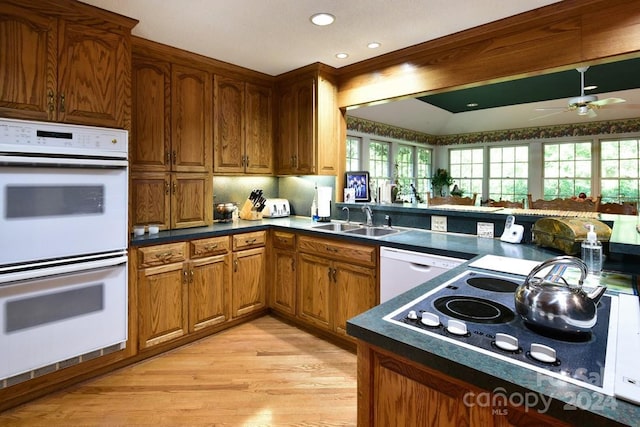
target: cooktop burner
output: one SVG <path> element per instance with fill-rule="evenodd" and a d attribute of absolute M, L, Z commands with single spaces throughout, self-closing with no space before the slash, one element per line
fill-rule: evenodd
<path fill-rule="evenodd" d="M 474 270 L 468 270 L 384 317 L 384 320 L 445 341 L 588 388 L 613 396 L 613 372 L 615 359 L 615 322 L 610 322 L 610 316 L 617 316 L 617 299 L 605 294 L 600 300 L 597 310 L 597 322 L 590 332 L 581 334 L 563 333 L 527 324 L 515 312 L 514 292 L 519 284 L 524 282 L 524 276 L 506 275 Z"/>
<path fill-rule="evenodd" d="M 445 296 L 434 301 L 434 307 L 439 311 L 446 315 L 459 319 L 479 323 L 488 323 L 492 324 L 499 323 L 506 323 L 514 319 L 515 316 L 513 311 L 501 304 L 490 300 L 469 296 Z"/>

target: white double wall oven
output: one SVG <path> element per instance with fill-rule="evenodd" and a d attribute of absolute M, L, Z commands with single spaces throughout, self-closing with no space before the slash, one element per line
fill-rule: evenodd
<path fill-rule="evenodd" d="M 90 354 L 100 354 L 124 348 L 127 337 L 128 151 L 128 134 L 126 130 L 6 119 L 0 119 L 0 296 L 0 384 L 10 384 L 12 378 L 29 378 L 44 367 L 59 368 L 58 364 Z"/>

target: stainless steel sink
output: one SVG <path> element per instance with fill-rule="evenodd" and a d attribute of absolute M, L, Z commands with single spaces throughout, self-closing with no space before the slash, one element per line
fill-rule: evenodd
<path fill-rule="evenodd" d="M 345 232 L 362 228 L 361 226 L 356 224 L 342 223 L 329 223 L 327 224 L 319 225 L 312 227 L 313 229 L 320 230 L 340 232 Z"/>
<path fill-rule="evenodd" d="M 387 235 L 394 234 L 399 232 L 402 230 L 392 228 L 380 227 L 359 227 L 361 228 L 345 231 L 346 234 L 359 235 L 371 237 L 381 237 Z"/>

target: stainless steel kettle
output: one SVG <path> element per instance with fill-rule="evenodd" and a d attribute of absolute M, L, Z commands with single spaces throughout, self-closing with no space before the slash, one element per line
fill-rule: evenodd
<path fill-rule="evenodd" d="M 531 324 L 564 332 L 576 333 L 589 332 L 597 321 L 597 304 L 607 287 L 599 286 L 588 294 L 582 289 L 583 282 L 587 275 L 587 267 L 583 261 L 578 258 L 570 256 L 559 256 L 547 260 L 536 266 L 529 274 L 525 281 L 515 291 L 515 307 L 518 314 L 527 322 Z M 574 266 L 580 270 L 581 276 L 577 285 L 568 284 L 562 275 L 568 266 Z M 536 277 L 537 273 L 552 266 L 549 273 L 543 278 Z"/>

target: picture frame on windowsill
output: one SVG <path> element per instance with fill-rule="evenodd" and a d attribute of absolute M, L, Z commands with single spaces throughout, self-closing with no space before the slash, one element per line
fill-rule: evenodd
<path fill-rule="evenodd" d="M 371 201 L 369 171 L 351 171 L 345 173 L 345 189 L 350 190 L 345 192 L 345 203 L 356 202 L 367 202 Z M 347 196 L 351 196 L 351 188 L 353 191 L 353 200 L 347 200 Z"/>

